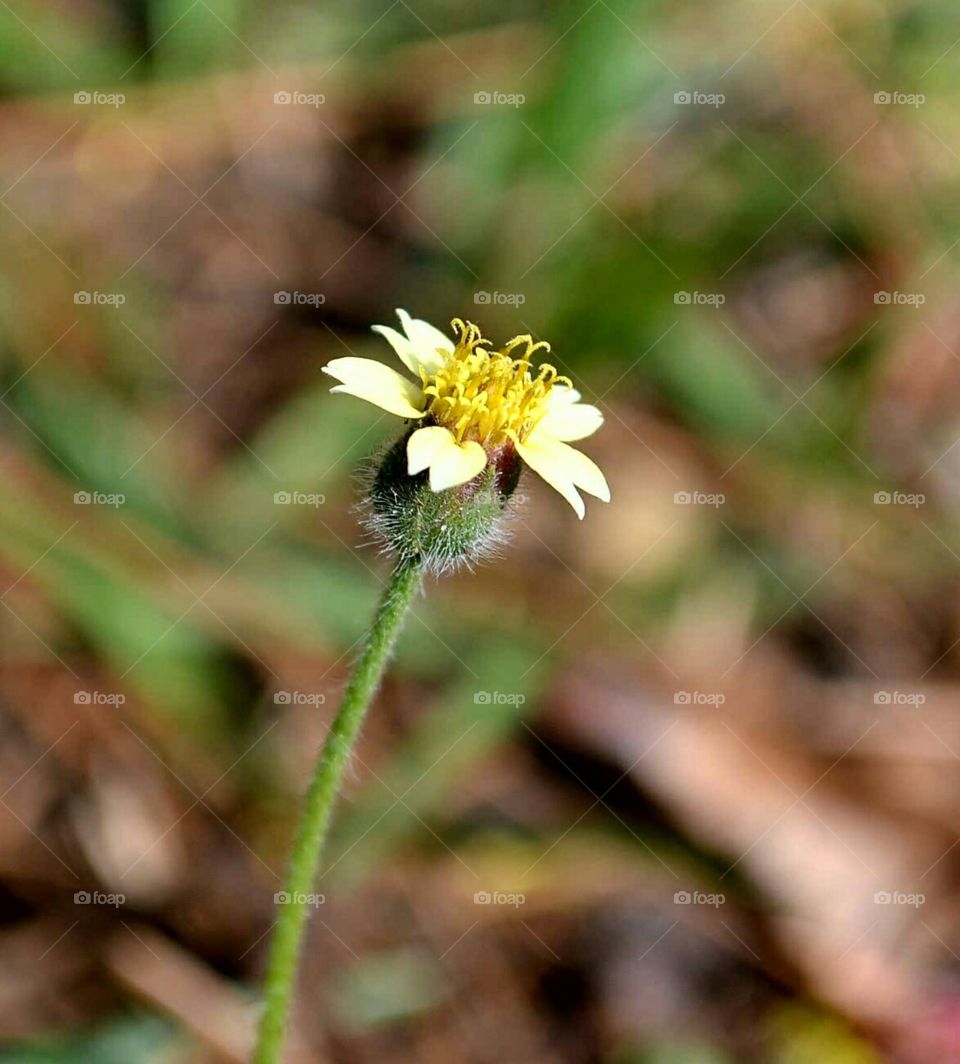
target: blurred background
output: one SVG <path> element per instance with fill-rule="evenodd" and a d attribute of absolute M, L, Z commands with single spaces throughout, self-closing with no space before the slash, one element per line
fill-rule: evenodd
<path fill-rule="evenodd" d="M 400 423 L 358 400 L 329 396 L 323 363 L 346 354 L 393 359 L 369 327 L 403 307 L 442 326 L 462 315 L 499 343 L 525 331 L 552 342 L 556 363 L 607 416 L 585 449 L 608 473 L 614 503 L 589 502 L 585 522 L 530 474 L 509 550 L 483 569 L 434 582 L 416 607 L 353 764 L 316 895 L 289 1061 L 667 1064 L 922 1064 L 960 1060 L 960 304 L 956 279 L 960 239 L 960 11 L 946 0 L 785 0 L 442 5 L 434 0 L 257 5 L 244 0 L 92 0 L 71 4 L 0 2 L 0 421 L 0 900 L 0 1061 L 112 1064 L 244 1061 L 298 801 L 389 566 L 357 524 L 357 470 L 400 432 Z"/>

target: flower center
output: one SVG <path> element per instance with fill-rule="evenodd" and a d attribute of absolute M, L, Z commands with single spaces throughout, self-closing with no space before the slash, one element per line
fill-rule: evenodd
<path fill-rule="evenodd" d="M 539 349 L 550 350 L 550 345 L 543 341 L 535 343 L 530 335 L 516 336 L 502 350 L 491 352 L 476 325 L 455 318 L 451 324 L 458 338 L 455 350 L 436 373 L 428 373 L 421 368 L 423 391 L 428 400 L 426 411 L 438 423 L 453 432 L 459 443 L 468 438 L 492 446 L 508 441 L 523 442 L 547 411 L 547 400 L 554 385 L 559 383 L 572 387 L 572 381 L 558 374 L 552 365 L 541 363 L 532 373 L 531 358 Z M 512 351 L 524 347 L 522 357 L 514 358 Z"/>

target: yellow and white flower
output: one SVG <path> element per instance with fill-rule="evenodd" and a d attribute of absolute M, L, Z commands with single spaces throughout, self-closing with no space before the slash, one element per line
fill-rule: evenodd
<path fill-rule="evenodd" d="M 356 357 L 335 358 L 322 369 L 341 383 L 331 390 L 356 396 L 400 417 L 425 423 L 407 441 L 407 466 L 410 476 L 429 470 L 430 489 L 437 492 L 466 483 L 479 475 L 491 461 L 500 464 L 505 453 L 514 452 L 568 501 L 582 520 L 586 510 L 578 488 L 604 501 L 611 500 L 608 485 L 596 463 L 568 444 L 593 434 L 604 422 L 599 408 L 581 402 L 570 381 L 545 362 L 534 368 L 530 359 L 539 350 L 549 351 L 549 343 L 535 343 L 529 335 L 517 336 L 498 351 L 492 351 L 475 324 L 453 319 L 456 343 L 432 325 L 397 310 L 404 332 L 380 324 L 372 328 L 387 340 L 415 381 L 379 361 Z"/>

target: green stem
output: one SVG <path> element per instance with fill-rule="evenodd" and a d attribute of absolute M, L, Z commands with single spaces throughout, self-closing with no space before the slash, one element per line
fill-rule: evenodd
<path fill-rule="evenodd" d="M 422 568 L 418 561 L 400 561 L 379 603 L 377 612 L 343 696 L 341 706 L 327 735 L 306 799 L 290 859 L 285 889 L 286 903 L 281 905 L 270 951 L 264 989 L 265 1003 L 252 1064 L 279 1064 L 288 1021 L 308 907 L 307 895 L 314 884 L 333 806 L 341 780 L 370 703 L 376 691 L 410 603 L 421 584 Z"/>

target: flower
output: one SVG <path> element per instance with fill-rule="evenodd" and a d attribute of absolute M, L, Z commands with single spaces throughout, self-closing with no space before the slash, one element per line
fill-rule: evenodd
<path fill-rule="evenodd" d="M 534 368 L 531 359 L 538 350 L 550 351 L 550 346 L 527 335 L 514 337 L 499 351 L 490 350 L 476 325 L 455 318 L 452 322 L 456 343 L 428 322 L 412 318 L 403 309 L 397 310 L 404 332 L 382 325 L 373 326 L 390 344 L 414 380 L 375 360 L 357 357 L 336 358 L 322 369 L 341 383 L 330 390 L 356 396 L 405 419 L 421 421 L 423 425 L 411 433 L 406 444 L 407 474 L 413 476 L 429 469 L 429 486 L 436 493 L 471 481 L 490 465 L 504 471 L 519 457 L 568 501 L 581 519 L 586 511 L 578 488 L 606 502 L 611 497 L 604 475 L 592 460 L 568 444 L 593 434 L 604 421 L 599 408 L 582 402 L 571 381 L 546 362 Z"/>

